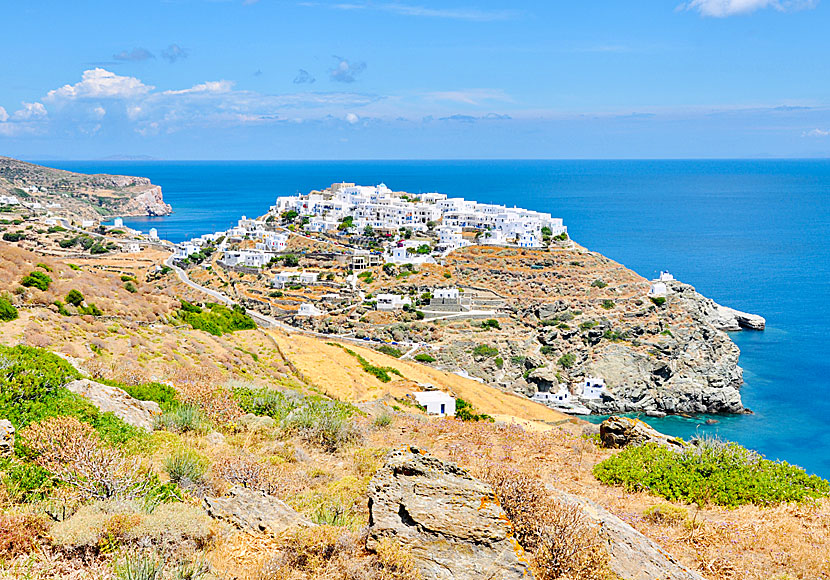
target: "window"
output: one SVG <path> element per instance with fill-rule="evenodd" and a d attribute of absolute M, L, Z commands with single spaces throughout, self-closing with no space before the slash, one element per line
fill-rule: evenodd
<path fill-rule="evenodd" d="M 445 404 L 442 403 L 440 409 L 440 414 L 445 414 Z"/>

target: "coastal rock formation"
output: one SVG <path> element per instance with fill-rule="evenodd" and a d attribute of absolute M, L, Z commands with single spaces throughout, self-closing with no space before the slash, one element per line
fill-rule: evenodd
<path fill-rule="evenodd" d="M 370 521 L 367 548 L 374 551 L 383 538 L 394 538 L 409 550 L 424 580 L 453 579 L 459 580 L 487 578 L 493 580 L 529 579 L 533 577 L 523 557 L 523 550 L 512 536 L 511 527 L 490 486 L 474 478 L 457 466 L 426 455 L 416 448 L 392 451 L 382 468 L 376 473 L 369 486 Z"/>
<path fill-rule="evenodd" d="M 172 206 L 164 202 L 161 187 L 151 185 L 148 180 L 147 184 L 149 188 L 143 191 L 136 196 L 131 198 L 123 207 L 120 213 L 123 215 L 136 215 L 159 216 L 169 215 L 172 211 Z"/>
<path fill-rule="evenodd" d="M 154 418 L 162 413 L 158 403 L 151 401 L 142 401 L 132 397 L 122 389 L 106 385 L 87 379 L 79 379 L 65 385 L 67 389 L 87 399 L 102 412 L 111 412 L 127 423 L 150 432 L 153 430 Z"/>
<path fill-rule="evenodd" d="M 276 536 L 289 528 L 297 526 L 310 527 L 315 525 L 283 502 L 275 497 L 267 495 L 263 492 L 234 485 L 224 497 L 204 497 L 203 506 L 208 515 L 215 519 L 228 522 L 243 530 L 253 533 Z"/>
<path fill-rule="evenodd" d="M 617 448 L 651 442 L 667 447 L 678 448 L 682 447 L 682 442 L 676 438 L 668 436 L 654 429 L 642 421 L 626 417 L 613 416 L 600 423 L 600 438 L 604 447 Z"/>
<path fill-rule="evenodd" d="M 743 328 L 754 330 L 765 330 L 765 319 L 761 316 L 743 312 L 717 304 L 715 301 L 700 294 L 690 285 L 675 280 L 667 282 L 667 287 L 671 294 L 672 298 L 677 300 L 694 316 L 700 320 L 704 320 L 719 330 L 726 331 L 737 331 Z"/>
<path fill-rule="evenodd" d="M 7 420 L 0 420 L 0 458 L 12 456 L 14 452 L 15 434 L 15 429 L 11 422 Z"/>
<path fill-rule="evenodd" d="M 632 527 L 591 500 L 561 492 L 557 492 L 558 499 L 566 504 L 578 506 L 587 518 L 597 524 L 600 536 L 604 541 L 606 553 L 609 557 L 609 567 L 618 577 L 628 580 L 705 580 L 699 574 L 685 567 L 657 545 Z"/>

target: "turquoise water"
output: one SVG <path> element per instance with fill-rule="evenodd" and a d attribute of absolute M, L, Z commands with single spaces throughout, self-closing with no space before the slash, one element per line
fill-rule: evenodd
<path fill-rule="evenodd" d="M 706 417 L 647 419 L 658 429 L 687 438 L 696 433 L 717 434 L 830 478 L 830 377 L 830 239 L 830 160 L 685 161 L 475 161 L 293 162 L 47 162 L 52 166 L 77 171 L 144 175 L 163 188 L 165 200 L 173 205 L 174 215 L 163 218 L 128 219 L 124 222 L 143 231 L 156 226 L 161 236 L 176 241 L 231 226 L 242 215 L 262 215 L 277 197 L 322 188 L 337 180 L 371 184 L 383 181 L 392 188 L 416 192 L 436 191 L 483 201 L 523 206 L 563 217 L 574 240 L 652 278 L 663 268 L 720 303 L 767 317 L 766 332 L 742 332 L 731 335 L 742 351 L 741 364 L 745 370 L 744 403 L 755 415 L 718 418 L 719 424 L 705 425 Z"/>

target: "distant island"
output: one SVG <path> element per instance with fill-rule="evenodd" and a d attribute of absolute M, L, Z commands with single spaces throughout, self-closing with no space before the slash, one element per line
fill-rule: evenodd
<path fill-rule="evenodd" d="M 161 188 L 153 184 L 147 178 L 104 174 L 88 175 L 50 168 L 6 157 L 0 157 L 0 203 L 11 205 L 17 204 L 34 212 L 48 213 L 69 219 L 95 220 L 112 216 L 162 216 L 172 213 L 172 207 L 164 201 Z"/>

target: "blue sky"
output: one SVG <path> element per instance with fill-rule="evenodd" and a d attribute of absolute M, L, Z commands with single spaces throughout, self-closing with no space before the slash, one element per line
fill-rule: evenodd
<path fill-rule="evenodd" d="M 5 28 L 0 44 L 0 154 L 29 158 L 92 159 L 123 155 L 143 155 L 167 159 L 534 158 L 827 157 L 830 144 L 830 0 L 658 0 L 569 2 L 378 0 L 182 0 L 115 2 L 30 0 L 3 3 Z"/>

